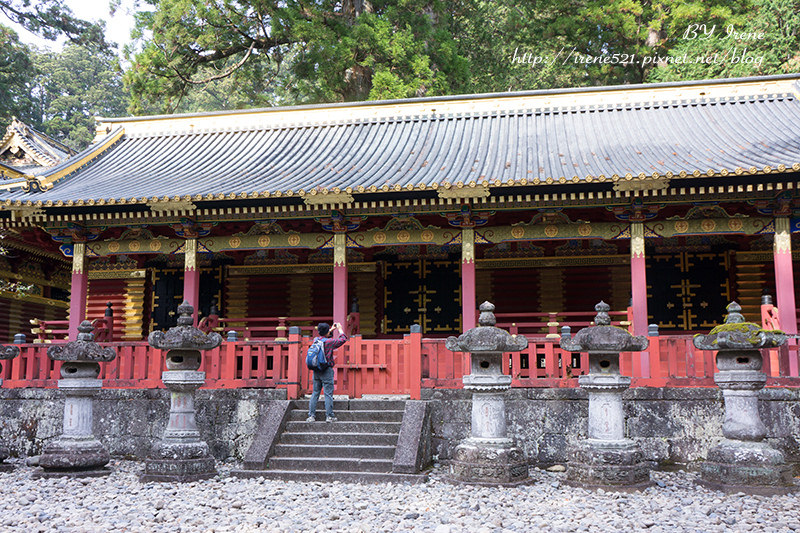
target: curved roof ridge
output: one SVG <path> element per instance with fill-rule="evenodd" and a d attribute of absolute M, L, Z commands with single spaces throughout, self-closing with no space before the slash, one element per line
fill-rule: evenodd
<path fill-rule="evenodd" d="M 315 126 L 376 120 L 419 120 L 426 117 L 469 116 L 484 113 L 489 114 L 520 112 L 532 109 L 553 110 L 594 106 L 667 103 L 780 94 L 799 94 L 800 74 L 775 76 L 603 87 L 587 87 L 563 89 L 418 98 L 397 100 L 339 103 L 186 114 L 115 118 L 98 118 L 98 135 L 105 135 L 115 127 L 122 126 L 128 135 L 168 135 L 172 133 L 215 132 L 231 130 L 259 129 L 276 125 L 287 127 Z"/>

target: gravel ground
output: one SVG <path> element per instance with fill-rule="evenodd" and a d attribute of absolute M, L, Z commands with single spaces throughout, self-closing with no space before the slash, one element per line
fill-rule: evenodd
<path fill-rule="evenodd" d="M 694 474 L 682 472 L 653 472 L 656 485 L 641 492 L 625 493 L 584 490 L 563 485 L 564 474 L 532 469 L 533 484 L 514 488 L 490 488 L 455 486 L 442 481 L 443 469 L 434 469 L 429 482 L 419 485 L 397 484 L 303 483 L 231 478 L 228 474 L 232 465 L 219 464 L 220 475 L 213 480 L 184 484 L 139 483 L 138 478 L 144 464 L 131 461 L 112 461 L 113 472 L 109 477 L 78 480 L 60 479 L 32 480 L 33 469 L 18 462 L 16 471 L 0 474 L 0 532 L 44 532 L 171 532 L 330 531 L 355 532 L 414 531 L 440 533 L 489 533 L 547 531 L 682 531 L 701 532 L 728 531 L 800 532 L 800 494 L 766 497 L 739 494 L 727 495 L 695 486 Z"/>

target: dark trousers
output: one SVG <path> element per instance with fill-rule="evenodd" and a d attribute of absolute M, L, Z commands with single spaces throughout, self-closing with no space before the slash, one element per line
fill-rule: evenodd
<path fill-rule="evenodd" d="M 315 417 L 317 403 L 322 389 L 324 388 L 324 400 L 326 413 L 327 417 L 334 417 L 333 408 L 334 367 L 330 367 L 323 371 L 313 370 L 313 391 L 309 403 L 309 417 Z"/>

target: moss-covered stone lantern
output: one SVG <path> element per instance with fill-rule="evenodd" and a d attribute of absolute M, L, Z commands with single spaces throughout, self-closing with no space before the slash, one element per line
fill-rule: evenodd
<path fill-rule="evenodd" d="M 713 378 L 723 392 L 725 413 L 722 429 L 724 439 L 709 451 L 707 459 L 701 466 L 701 483 L 710 487 L 731 492 L 744 491 L 754 493 L 788 492 L 794 488 L 791 469 L 785 462 L 783 454 L 764 441 L 767 431 L 758 411 L 758 391 L 765 386 L 766 376 L 761 370 L 763 361 L 760 349 L 776 348 L 785 343 L 786 336 L 783 332 L 764 330 L 758 324 L 746 322 L 738 303 L 732 302 L 727 307 L 725 323 L 714 327 L 708 335 L 696 335 L 693 342 L 697 349 L 716 351 L 716 363 L 718 371 Z"/>

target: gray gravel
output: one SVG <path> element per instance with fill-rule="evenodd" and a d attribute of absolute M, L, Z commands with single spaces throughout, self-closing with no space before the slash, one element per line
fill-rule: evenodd
<path fill-rule="evenodd" d="M 564 473 L 532 470 L 533 484 L 515 488 L 490 488 L 455 486 L 441 480 L 442 469 L 435 469 L 428 483 L 418 485 L 396 484 L 305 483 L 229 478 L 230 465 L 219 464 L 220 476 L 212 480 L 185 484 L 139 483 L 138 478 L 144 464 L 130 461 L 112 461 L 113 474 L 105 478 L 77 480 L 57 479 L 32 480 L 33 468 L 20 464 L 14 472 L 0 474 L 0 531 L 131 532 L 163 532 L 337 531 L 350 532 L 415 531 L 439 533 L 489 533 L 545 531 L 685 531 L 694 532 L 737 531 L 800 532 L 800 494 L 766 497 L 739 494 L 727 495 L 695 486 L 695 474 L 656 472 L 652 475 L 659 484 L 642 492 L 625 493 L 584 490 L 563 485 Z"/>

